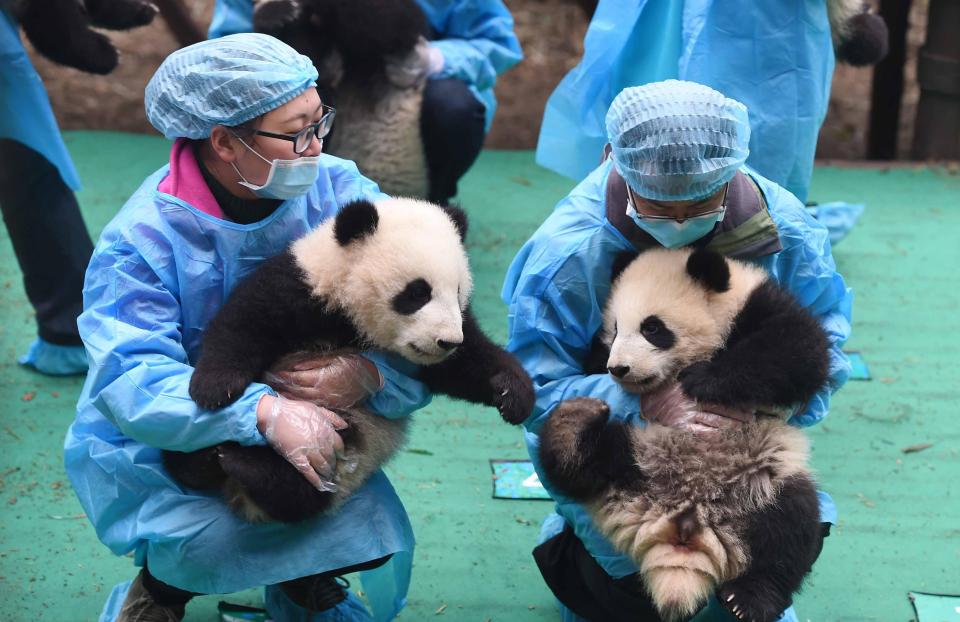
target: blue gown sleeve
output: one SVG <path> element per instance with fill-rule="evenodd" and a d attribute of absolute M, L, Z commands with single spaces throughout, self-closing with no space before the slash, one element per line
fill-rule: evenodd
<path fill-rule="evenodd" d="M 177 293 L 166 286 L 150 264 L 130 243 L 121 239 L 97 248 L 88 269 L 84 291 L 84 310 L 78 321 L 81 336 L 85 343 L 90 365 L 87 381 L 93 406 L 125 436 L 148 445 L 163 449 L 189 451 L 211 446 L 224 441 L 235 441 L 245 445 L 265 444 L 265 440 L 257 428 L 255 409 L 260 398 L 271 390 L 264 384 L 252 384 L 237 401 L 222 409 L 211 411 L 199 408 L 189 396 L 188 387 L 193 370 L 181 341 L 181 314 Z"/>
<path fill-rule="evenodd" d="M 432 43 L 444 56 L 444 68 L 434 78 L 456 77 L 481 91 L 493 88 L 496 77 L 523 59 L 519 42 L 514 32 L 514 21 L 509 11 L 500 0 L 421 0 L 420 4 L 439 37 Z"/>
<path fill-rule="evenodd" d="M 369 351 L 362 354 L 375 364 L 384 379 L 384 386 L 379 392 L 370 397 L 367 403 L 377 414 L 386 418 L 393 419 L 405 417 L 426 406 L 432 401 L 432 395 L 426 385 L 415 379 L 416 372 L 415 366 L 396 355 L 380 351 Z"/>
<path fill-rule="evenodd" d="M 213 39 L 228 35 L 253 31 L 253 0 L 216 0 L 212 18 L 208 33 L 208 38 Z"/>
<path fill-rule="evenodd" d="M 584 374 L 582 363 L 588 353 L 594 332 L 600 327 L 594 322 L 589 326 L 576 317 L 575 307 L 583 300 L 573 300 L 577 295 L 556 285 L 555 281 L 532 275 L 520 280 L 514 293 L 510 313 L 510 325 L 507 349 L 516 355 L 533 380 L 536 396 L 536 402 L 533 415 L 525 424 L 528 430 L 538 432 L 552 410 L 562 401 L 576 397 L 592 397 L 604 400 L 610 405 L 612 418 L 634 419 L 639 417 L 639 398 L 626 392 L 607 374 Z"/>

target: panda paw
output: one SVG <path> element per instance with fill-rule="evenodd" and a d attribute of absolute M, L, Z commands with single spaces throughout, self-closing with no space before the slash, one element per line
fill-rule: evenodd
<path fill-rule="evenodd" d="M 722 383 L 708 362 L 699 362 L 691 365 L 680 371 L 678 378 L 685 395 L 695 400 L 702 402 L 719 403 L 722 390 Z"/>
<path fill-rule="evenodd" d="M 491 386 L 493 390 L 493 403 L 507 423 L 518 425 L 528 418 L 532 412 L 535 400 L 534 392 L 530 378 L 524 372 L 511 370 L 498 373 L 491 380 Z"/>
<path fill-rule="evenodd" d="M 717 595 L 719 602 L 739 620 L 746 622 L 775 622 L 791 604 L 791 600 L 775 592 L 770 586 L 752 579 L 747 580 L 740 578 L 724 585 L 718 590 Z"/>
<path fill-rule="evenodd" d="M 198 367 L 194 372 L 191 379 L 189 391 L 191 397 L 200 407 L 211 410 L 221 408 L 234 402 L 238 399 L 253 380 L 252 376 L 248 377 L 234 370 L 206 370 Z"/>
<path fill-rule="evenodd" d="M 256 3 L 254 12 L 253 23 L 255 31 L 270 34 L 279 33 L 289 26 L 299 21 L 302 14 L 302 8 L 299 0 L 268 0 Z"/>
<path fill-rule="evenodd" d="M 125 30 L 148 25 L 160 11 L 155 5 L 137 0 L 86 0 L 85 5 L 93 25 L 114 30 Z"/>

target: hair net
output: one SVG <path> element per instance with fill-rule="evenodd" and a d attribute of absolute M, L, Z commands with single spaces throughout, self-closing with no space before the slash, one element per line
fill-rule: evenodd
<path fill-rule="evenodd" d="M 634 191 L 644 198 L 673 201 L 702 199 L 712 194 L 730 180 L 748 156 L 750 131 L 746 106 L 704 85 L 684 81 L 668 80 L 624 89 L 613 101 L 606 117 L 607 132 L 612 148 L 614 163 L 618 171 Z"/>
<path fill-rule="evenodd" d="M 263 34 L 243 33 L 205 41 L 177 50 L 165 59 L 148 84 L 145 91 L 146 114 L 151 123 L 168 138 L 207 138 L 215 125 L 235 126 L 276 108 L 293 99 L 315 83 L 318 74 L 310 59 L 277 39 Z"/>

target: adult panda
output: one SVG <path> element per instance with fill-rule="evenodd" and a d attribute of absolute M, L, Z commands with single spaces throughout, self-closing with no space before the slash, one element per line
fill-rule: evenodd
<path fill-rule="evenodd" d="M 203 408 L 216 409 L 233 402 L 281 356 L 307 349 L 322 351 L 375 348 L 395 353 L 420 367 L 419 377 L 432 391 L 497 408 L 508 423 L 519 424 L 531 413 L 534 401 L 533 384 L 517 360 L 485 337 L 469 310 L 472 280 L 462 240 L 467 224 L 462 211 L 410 199 L 385 199 L 374 204 L 362 200 L 347 205 L 333 218 L 295 242 L 283 253 L 266 261 L 236 287 L 207 328 L 190 386 L 190 396 Z M 359 407 L 338 411 L 350 426 L 341 433 L 346 451 L 335 471 L 336 492 L 319 492 L 294 467 L 269 447 L 225 443 L 190 453 L 164 451 L 164 466 L 177 481 L 190 488 L 222 491 L 233 509 L 248 520 L 296 522 L 336 508 L 389 459 L 403 443 L 408 420 L 389 420 Z"/>
<path fill-rule="evenodd" d="M 817 495 L 808 464 L 809 447 L 804 435 L 777 416 L 757 416 L 756 422 L 705 433 L 650 423 L 644 429 L 609 420 L 607 403 L 590 397 L 563 401 L 549 417 L 541 434 L 540 458 L 544 475 L 554 488 L 584 505 L 603 535 L 637 564 L 656 609 L 665 620 L 688 619 L 704 605 L 711 592 L 740 619 L 761 622 L 775 620 L 788 606 L 819 553 L 821 538 Z M 587 374 L 606 369 L 629 391 L 644 394 L 675 381 L 697 402 L 769 413 L 786 413 L 811 398 L 828 380 L 828 341 L 818 322 L 761 269 L 706 250 L 655 250 L 616 263 L 614 283 Z"/>

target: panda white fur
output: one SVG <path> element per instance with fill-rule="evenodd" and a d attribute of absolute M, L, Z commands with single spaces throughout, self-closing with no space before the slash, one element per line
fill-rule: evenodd
<path fill-rule="evenodd" d="M 415 48 L 419 39 L 430 34 L 426 16 L 414 0 L 255 0 L 253 22 L 255 31 L 275 36 L 311 58 L 319 73 L 318 86 L 324 101 L 337 107 L 336 125 L 326 144 L 325 151 L 355 162 L 365 175 L 376 181 L 385 193 L 395 196 L 429 197 L 429 176 L 422 140 L 420 119 L 426 78 L 398 85 L 389 79 L 385 70 L 387 59 L 405 57 L 415 61 Z"/>
<path fill-rule="evenodd" d="M 606 403 L 589 397 L 564 401 L 552 412 L 541 433 L 540 458 L 546 480 L 561 492 L 584 504 L 602 534 L 639 565 L 645 588 L 664 620 L 686 620 L 702 607 L 712 592 L 740 619 L 762 622 L 776 619 L 789 604 L 819 552 L 821 537 L 816 489 L 808 464 L 808 444 L 804 435 L 778 417 L 759 417 L 756 423 L 704 434 L 652 424 L 640 429 L 610 420 Z M 759 268 L 706 251 L 656 249 L 639 254 L 616 278 L 605 311 L 604 324 L 592 358 L 605 368 L 630 392 L 644 393 L 678 378 L 687 395 L 701 402 L 781 413 L 807 401 L 827 382 L 828 341 L 818 322 Z"/>
<path fill-rule="evenodd" d="M 532 383 L 516 359 L 486 338 L 467 308 L 473 286 L 462 238 L 467 223 L 461 211 L 410 199 L 389 199 L 374 204 L 360 200 L 343 207 L 336 216 L 292 244 L 285 253 L 266 261 L 236 287 L 206 329 L 190 387 L 190 395 L 201 407 L 215 409 L 233 402 L 281 356 L 303 350 L 378 349 L 393 352 L 420 366 L 420 378 L 432 391 L 496 407 L 507 422 L 520 424 L 531 412 L 534 399 Z M 347 453 L 339 462 L 334 480 L 339 485 L 336 493 L 319 492 L 270 447 L 243 447 L 231 442 L 189 453 L 165 451 L 166 469 L 183 485 L 199 489 L 221 489 L 236 512 L 253 521 L 273 520 L 295 522 L 336 508 L 402 446 L 407 420 L 390 420 L 357 407 L 339 412 L 350 426 L 341 433 Z"/>

